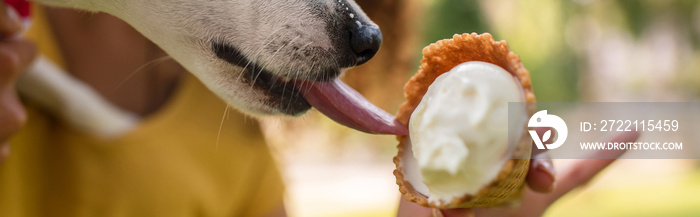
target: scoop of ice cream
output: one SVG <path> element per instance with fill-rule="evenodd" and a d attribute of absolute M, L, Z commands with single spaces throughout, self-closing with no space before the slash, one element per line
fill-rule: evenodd
<path fill-rule="evenodd" d="M 426 195 L 431 202 L 448 203 L 452 198 L 474 193 L 495 179 L 506 158 L 508 150 L 508 102 L 522 101 L 523 95 L 522 89 L 512 74 L 500 67 L 490 63 L 473 61 L 461 64 L 436 78 L 411 116 L 409 128 L 413 154 L 420 172 L 422 183 L 411 183 L 417 190 Z"/>

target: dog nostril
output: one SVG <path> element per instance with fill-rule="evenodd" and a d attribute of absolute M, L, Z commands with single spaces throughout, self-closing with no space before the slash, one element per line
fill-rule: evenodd
<path fill-rule="evenodd" d="M 382 41 L 382 35 L 380 30 L 377 26 L 371 25 L 363 25 L 359 26 L 354 26 L 350 33 L 351 34 L 350 41 L 351 46 L 353 51 L 357 58 L 356 65 L 360 65 L 366 62 L 374 56 L 379 49 Z"/>

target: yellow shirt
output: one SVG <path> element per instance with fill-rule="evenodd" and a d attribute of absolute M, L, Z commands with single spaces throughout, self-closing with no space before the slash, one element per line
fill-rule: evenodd
<path fill-rule="evenodd" d="M 145 119 L 139 127 L 127 135 L 111 141 L 102 141 L 72 130 L 36 109 L 28 108 L 29 117 L 27 126 L 11 139 L 12 153 L 8 160 L 0 166 L 0 217 L 27 216 L 197 216 L 262 216 L 270 214 L 282 206 L 283 188 L 281 178 L 258 125 L 255 121 L 231 109 L 221 129 L 221 135 L 217 136 L 226 105 L 189 74 L 181 83 L 173 97 L 159 112 Z M 61 62 L 46 21 L 39 8 L 35 7 L 34 25 L 28 36 L 35 39 L 43 53 L 56 61 Z"/>

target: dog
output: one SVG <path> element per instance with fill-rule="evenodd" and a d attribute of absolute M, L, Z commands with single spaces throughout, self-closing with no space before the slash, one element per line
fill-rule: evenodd
<path fill-rule="evenodd" d="M 382 33 L 353 0 L 238 0 L 216 1 L 170 0 L 164 1 L 128 0 L 101 1 L 97 0 L 34 0 L 39 3 L 52 6 L 73 8 L 95 12 L 104 12 L 122 19 L 160 47 L 211 90 L 230 105 L 246 113 L 256 115 L 299 115 L 310 109 L 311 105 L 302 95 L 303 84 L 333 81 L 348 68 L 365 63 L 375 55 L 382 42 Z M 74 127 L 100 137 L 107 138 L 116 137 L 129 131 L 139 122 L 137 117 L 108 103 L 86 85 L 70 76 L 45 58 L 39 57 L 18 83 L 20 93 L 39 103 Z"/>

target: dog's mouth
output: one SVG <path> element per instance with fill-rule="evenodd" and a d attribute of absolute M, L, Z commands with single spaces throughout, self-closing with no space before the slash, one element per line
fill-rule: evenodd
<path fill-rule="evenodd" d="M 292 81 L 289 77 L 276 75 L 250 60 L 236 48 L 227 44 L 212 42 L 212 49 L 217 57 L 231 64 L 244 68 L 241 72 L 242 73 L 239 77 L 243 82 L 248 84 L 252 87 L 266 92 L 271 99 L 266 102 L 268 106 L 277 108 L 284 114 L 295 116 L 303 113 L 312 107 L 305 99 L 300 92 L 297 84 Z"/>
<path fill-rule="evenodd" d="M 369 133 L 404 135 L 408 134 L 408 128 L 396 121 L 394 116 L 375 106 L 360 94 L 339 79 L 340 69 L 329 69 L 319 74 L 323 76 L 315 76 L 316 79 L 297 78 L 291 79 L 286 76 L 278 76 L 253 62 L 249 61 L 239 50 L 232 46 L 226 44 L 213 42 L 212 49 L 217 57 L 231 64 L 246 68 L 241 76 L 244 81 L 253 87 L 264 89 L 272 99 L 268 102 L 269 106 L 277 108 L 284 113 L 290 115 L 298 115 L 308 110 L 313 106 L 325 115 L 339 123 L 357 130 Z"/>

